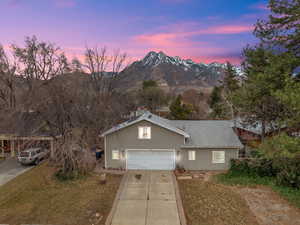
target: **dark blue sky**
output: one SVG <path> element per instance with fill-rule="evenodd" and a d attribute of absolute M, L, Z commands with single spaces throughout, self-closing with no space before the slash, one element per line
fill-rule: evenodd
<path fill-rule="evenodd" d="M 253 44 L 256 40 L 252 34 L 253 26 L 257 19 L 265 17 L 268 13 L 265 0 L 260 0 L 136 0 L 1 0 L 0 28 L 1 27 L 0 43 L 7 47 L 12 43 L 22 44 L 25 36 L 35 35 L 42 40 L 54 42 L 65 50 L 69 57 L 76 56 L 81 59 L 85 45 L 101 47 L 105 46 L 110 50 L 119 49 L 128 53 L 132 60 L 143 57 L 149 50 L 162 51 L 173 56 L 177 55 L 186 58 L 191 58 L 198 62 L 224 61 L 229 60 L 234 63 L 239 63 L 241 50 L 248 44 Z"/>

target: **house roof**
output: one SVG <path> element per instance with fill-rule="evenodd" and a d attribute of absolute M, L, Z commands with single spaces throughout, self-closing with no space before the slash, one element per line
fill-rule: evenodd
<path fill-rule="evenodd" d="M 151 112 L 147 112 L 139 117 L 133 120 L 125 122 L 114 127 L 107 131 L 102 134 L 102 136 L 112 133 L 129 126 L 144 120 L 152 123 L 182 135 L 186 138 L 186 143 L 181 147 L 186 148 L 242 148 L 243 146 L 237 136 L 234 132 L 232 128 L 232 121 L 206 120 L 169 120 L 150 113 Z"/>
<path fill-rule="evenodd" d="M 262 123 L 259 121 L 258 121 L 251 123 L 247 122 L 247 120 L 240 117 L 237 117 L 232 121 L 233 125 L 233 127 L 239 128 L 253 133 L 257 135 L 262 135 Z M 270 133 L 279 129 L 280 128 L 284 128 L 287 126 L 283 125 L 280 126 L 280 125 L 273 123 L 270 124 L 270 123 L 266 125 L 265 130 L 266 133 Z"/>
<path fill-rule="evenodd" d="M 46 129 L 45 122 L 41 119 L 37 113 L 33 112 L 23 112 L 15 111 L 17 112 L 10 113 L 4 114 L 6 113 L 1 113 L 0 116 L 0 135 L 5 136 L 5 135 L 12 136 L 20 136 L 24 137 L 35 136 L 51 136 L 50 132 Z"/>
<path fill-rule="evenodd" d="M 141 121 L 147 121 L 151 123 L 155 124 L 169 130 L 182 135 L 187 138 L 191 136 L 183 130 L 180 129 L 171 125 L 169 120 L 163 118 L 155 115 L 147 111 L 142 115 L 132 120 L 129 120 L 123 123 L 119 124 L 105 132 L 100 136 L 104 136 L 117 131 L 124 128 L 132 125 L 137 123 Z"/>
<path fill-rule="evenodd" d="M 183 128 L 191 136 L 182 147 L 185 148 L 242 148 L 243 146 L 240 141 L 238 137 L 234 132 L 232 128 L 232 125 L 231 121 L 221 120 L 199 120 L 193 121 L 179 120 L 170 121 L 174 124 L 174 126 Z"/>

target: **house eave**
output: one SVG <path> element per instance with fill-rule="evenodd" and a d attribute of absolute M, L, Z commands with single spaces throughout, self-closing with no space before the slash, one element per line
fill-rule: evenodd
<path fill-rule="evenodd" d="M 241 149 L 244 147 L 242 146 L 181 146 L 182 149 Z"/>
<path fill-rule="evenodd" d="M 150 123 L 154 124 L 158 126 L 166 129 L 173 132 L 181 135 L 185 137 L 186 138 L 190 138 L 190 135 L 183 131 L 178 130 L 169 128 L 170 127 L 163 126 L 163 125 L 147 118 L 141 118 L 143 119 L 132 121 L 134 122 L 129 123 L 126 125 L 117 129 L 113 130 L 109 130 L 105 132 L 100 135 L 101 137 L 105 137 L 107 135 L 118 131 L 123 129 L 127 127 L 135 124 L 142 121 L 146 121 Z"/>

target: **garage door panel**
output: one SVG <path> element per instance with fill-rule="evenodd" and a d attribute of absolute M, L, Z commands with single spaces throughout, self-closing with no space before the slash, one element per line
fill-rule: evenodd
<path fill-rule="evenodd" d="M 128 150 L 127 153 L 127 169 L 142 170 L 173 170 L 175 166 L 175 155 L 174 151 L 169 151 L 147 150 Z"/>

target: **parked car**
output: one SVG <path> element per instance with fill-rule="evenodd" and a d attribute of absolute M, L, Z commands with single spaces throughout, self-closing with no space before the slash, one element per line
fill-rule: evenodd
<path fill-rule="evenodd" d="M 24 164 L 24 165 L 33 164 L 38 165 L 42 160 L 46 158 L 48 154 L 48 150 L 40 147 L 36 147 L 38 148 L 33 148 L 27 149 L 23 151 L 19 154 L 18 159 L 19 163 Z"/>

